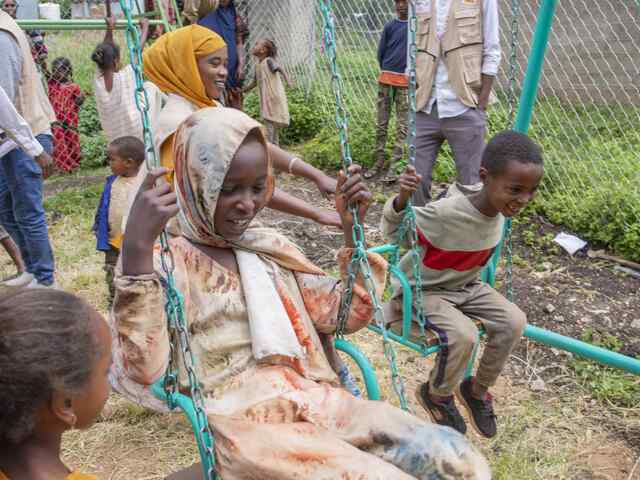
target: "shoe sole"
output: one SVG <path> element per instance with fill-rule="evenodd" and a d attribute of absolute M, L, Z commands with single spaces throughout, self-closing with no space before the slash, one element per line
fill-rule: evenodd
<path fill-rule="evenodd" d="M 462 404 L 466 411 L 472 426 L 476 433 L 481 436 L 485 438 L 493 438 L 492 436 L 488 436 L 481 431 L 476 423 L 474 416 L 470 407 L 462 394 L 461 389 L 461 384 L 455 389 L 455 395 L 458 401 Z"/>

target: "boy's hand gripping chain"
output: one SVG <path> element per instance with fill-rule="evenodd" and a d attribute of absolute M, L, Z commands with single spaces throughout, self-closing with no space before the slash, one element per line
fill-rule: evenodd
<path fill-rule="evenodd" d="M 161 262 L 166 281 L 165 289 L 167 298 L 165 308 L 168 322 L 170 354 L 166 373 L 164 379 L 164 386 L 170 410 L 176 408 L 175 396 L 178 392 L 179 380 L 178 353 L 182 359 L 188 378 L 191 397 L 195 410 L 198 434 L 197 442 L 207 457 L 208 463 L 207 479 L 213 480 L 217 478 L 215 471 L 215 459 L 213 443 L 214 438 L 207 418 L 202 391 L 196 373 L 194 356 L 190 346 L 189 332 L 186 323 L 183 299 L 176 287 L 173 273 L 175 266 L 166 231 L 162 232 L 160 239 L 161 245 Z M 160 166 L 151 131 L 148 112 L 148 97 L 143 85 L 144 81 L 139 31 L 133 21 L 131 0 L 120 0 L 120 4 L 127 21 L 126 39 L 136 83 L 135 101 L 142 118 L 144 142 L 146 149 L 146 165 L 149 170 Z M 175 351 L 179 345 L 180 352 Z"/>
<path fill-rule="evenodd" d="M 357 214 L 357 208 L 350 206 L 354 224 L 352 234 L 355 247 L 351 261 L 348 266 L 348 277 L 344 290 L 338 320 L 337 336 L 342 337 L 344 331 L 352 300 L 354 286 L 358 272 L 362 273 L 365 285 L 374 307 L 374 318 L 377 325 L 383 333 L 384 353 L 390 367 L 392 386 L 399 399 L 402 410 L 408 410 L 408 404 L 402 379 L 397 368 L 395 351 L 387 333 L 382 306 L 376 292 L 375 283 L 372 277 L 365 244 L 364 231 Z M 339 131 L 343 165 L 343 169 L 347 175 L 352 162 L 348 133 L 348 114 L 342 95 L 343 90 L 342 79 L 338 70 L 336 44 L 336 31 L 332 9 L 334 0 L 318 0 L 323 20 L 323 37 L 325 50 L 330 64 L 332 76 L 332 87 L 335 99 L 336 109 L 335 121 Z"/>

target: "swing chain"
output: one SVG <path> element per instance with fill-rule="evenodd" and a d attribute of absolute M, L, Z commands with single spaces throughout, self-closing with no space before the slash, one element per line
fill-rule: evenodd
<path fill-rule="evenodd" d="M 181 346 L 180 356 L 187 374 L 191 397 L 194 405 L 197 428 L 198 443 L 207 458 L 208 467 L 207 476 L 209 480 L 217 479 L 215 471 L 215 456 L 213 448 L 213 436 L 206 413 L 204 398 L 196 373 L 195 358 L 190 346 L 189 332 L 186 324 L 183 299 L 175 285 L 174 273 L 175 263 L 169 244 L 167 232 L 163 231 L 160 237 L 161 251 L 161 264 L 166 283 L 165 287 L 166 299 L 165 309 L 168 323 L 170 355 L 163 386 L 166 393 L 169 409 L 177 407 L 175 398 L 178 391 L 179 379 L 176 346 Z M 127 21 L 126 39 L 136 83 L 135 99 L 137 108 L 142 118 L 144 143 L 146 147 L 146 164 L 149 171 L 159 165 L 158 156 L 154 146 L 148 111 L 149 107 L 148 95 L 144 87 L 143 66 L 139 31 L 133 20 L 131 0 L 120 0 L 120 4 Z"/>
<path fill-rule="evenodd" d="M 337 337 L 343 336 L 353 297 L 353 290 L 358 272 L 362 274 L 365 287 L 372 301 L 374 310 L 374 319 L 383 334 L 384 353 L 390 369 L 392 386 L 399 399 L 402 410 L 408 410 L 408 404 L 405 393 L 404 383 L 397 367 L 395 350 L 389 338 L 384 318 L 384 313 L 376 291 L 376 286 L 371 274 L 371 267 L 369 263 L 365 245 L 364 230 L 358 218 L 356 206 L 351 206 L 350 210 L 353 217 L 353 228 L 352 232 L 354 247 L 354 251 L 350 262 L 347 268 L 347 279 L 344 288 L 338 318 Z M 332 88 L 334 95 L 336 107 L 335 121 L 339 132 L 341 148 L 343 168 L 346 174 L 352 162 L 349 140 L 348 113 L 342 93 L 344 89 L 337 62 L 336 37 L 335 19 L 332 12 L 333 6 L 333 0 L 318 0 L 323 20 L 323 39 L 324 49 L 329 61 L 332 77 Z"/>
<path fill-rule="evenodd" d="M 417 227 L 415 212 L 410 201 L 405 209 L 405 213 L 398 237 L 398 244 L 402 244 L 403 240 L 407 237 L 412 258 L 412 270 L 414 282 L 414 301 L 416 312 L 416 316 L 420 330 L 421 338 L 425 336 L 425 319 L 423 303 L 422 273 L 420 247 L 418 242 Z M 417 16 L 415 0 L 409 0 L 409 7 L 409 83 L 408 87 L 409 105 L 408 119 L 409 127 L 409 134 L 407 138 L 408 148 L 409 164 L 415 166 L 416 148 L 415 143 L 417 132 L 416 120 L 417 102 L 416 96 L 417 82 L 416 64 L 417 60 Z"/>
<path fill-rule="evenodd" d="M 509 111 L 508 114 L 508 124 L 511 129 L 514 124 L 516 109 L 516 86 L 517 52 L 519 32 L 520 0 L 511 0 L 511 16 L 512 14 L 511 24 L 509 69 L 508 76 L 509 81 L 508 96 Z"/>
<path fill-rule="evenodd" d="M 511 23 L 511 37 L 509 66 L 509 70 L 508 74 L 509 78 L 508 99 L 509 106 L 508 119 L 508 124 L 511 129 L 514 126 L 517 102 L 516 81 L 517 57 L 517 52 L 519 32 L 520 0 L 511 0 L 511 12 L 512 16 Z M 505 277 L 507 299 L 513 302 L 513 261 L 512 220 L 507 218 L 505 226 L 504 244 L 506 252 L 505 263 Z"/>

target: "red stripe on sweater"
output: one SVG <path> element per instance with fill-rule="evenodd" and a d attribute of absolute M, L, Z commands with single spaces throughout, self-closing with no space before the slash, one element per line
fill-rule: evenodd
<path fill-rule="evenodd" d="M 462 272 L 474 269 L 475 268 L 484 266 L 492 255 L 494 248 L 475 251 L 464 251 L 446 250 L 438 248 L 431 244 L 420 230 L 417 231 L 419 243 L 425 250 L 423 261 L 425 267 L 435 270 L 440 270 L 451 269 Z"/>

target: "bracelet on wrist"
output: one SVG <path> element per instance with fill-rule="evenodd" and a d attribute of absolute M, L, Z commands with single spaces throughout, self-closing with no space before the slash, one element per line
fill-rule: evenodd
<path fill-rule="evenodd" d="M 295 164 L 299 159 L 298 157 L 292 157 L 289 162 L 288 167 L 288 172 L 289 174 L 293 174 L 293 168 Z"/>

